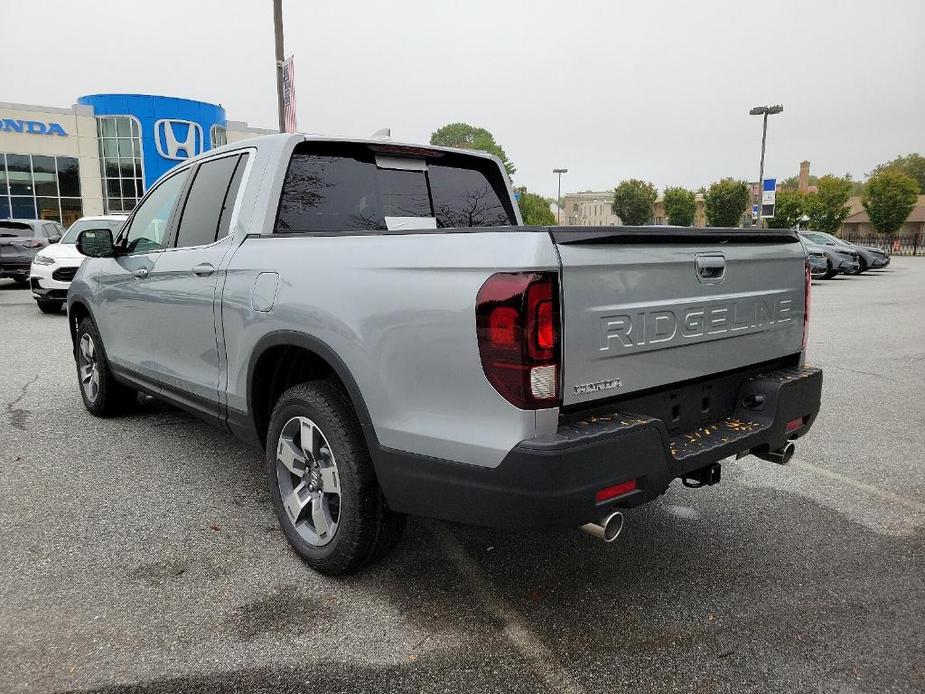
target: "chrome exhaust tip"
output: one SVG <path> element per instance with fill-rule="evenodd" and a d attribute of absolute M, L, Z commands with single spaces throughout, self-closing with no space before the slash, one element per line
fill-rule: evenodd
<path fill-rule="evenodd" d="M 752 454 L 761 459 L 781 465 L 785 465 L 789 463 L 795 452 L 795 446 L 791 441 L 782 448 L 776 450 L 752 451 Z"/>
<path fill-rule="evenodd" d="M 603 517 L 599 522 L 588 523 L 581 526 L 581 530 L 608 543 L 610 543 L 617 539 L 623 529 L 624 518 L 621 512 L 617 511 Z"/>

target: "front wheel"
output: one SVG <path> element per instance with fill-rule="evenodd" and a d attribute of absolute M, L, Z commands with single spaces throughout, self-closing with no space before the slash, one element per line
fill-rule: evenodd
<path fill-rule="evenodd" d="M 359 424 L 348 400 L 340 389 L 326 381 L 313 381 L 294 386 L 283 393 L 273 411 L 267 436 L 266 471 L 269 490 L 282 529 L 295 552 L 316 571 L 331 575 L 348 573 L 385 554 L 396 545 L 402 534 L 405 517 L 388 509 L 378 484 Z"/>
<path fill-rule="evenodd" d="M 828 261 L 827 266 L 828 268 L 823 278 L 829 280 L 834 278 L 838 273 L 838 272 L 832 265 L 831 261 Z"/>
<path fill-rule="evenodd" d="M 47 314 L 59 314 L 63 306 L 64 302 L 60 300 L 37 300 L 38 307 L 41 312 Z"/>

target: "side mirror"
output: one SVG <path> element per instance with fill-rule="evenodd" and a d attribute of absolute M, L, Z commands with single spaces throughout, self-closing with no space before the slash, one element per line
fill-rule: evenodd
<path fill-rule="evenodd" d="M 82 254 L 89 257 L 113 257 L 116 253 L 111 229 L 106 228 L 90 229 L 80 232 L 77 238 L 76 243 L 77 250 Z"/>

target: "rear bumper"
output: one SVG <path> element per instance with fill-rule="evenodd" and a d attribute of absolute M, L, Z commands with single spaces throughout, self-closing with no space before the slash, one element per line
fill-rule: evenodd
<path fill-rule="evenodd" d="M 520 442 L 496 468 L 484 468 L 381 449 L 374 455 L 377 474 L 388 504 L 396 511 L 466 523 L 514 529 L 577 525 L 598 519 L 611 507 L 631 507 L 659 497 L 671 481 L 734 454 L 762 448 L 777 449 L 808 431 L 819 411 L 823 372 L 816 368 L 780 369 L 749 378 L 740 385 L 733 415 L 714 425 L 671 437 L 663 421 L 651 417 L 620 412 L 560 426 L 556 434 Z M 634 479 L 638 488 L 599 505 L 596 501 L 597 490 Z M 801 420 L 798 428 L 787 432 L 787 423 Z"/>
<path fill-rule="evenodd" d="M 4 261 L 0 266 L 0 278 L 26 279 L 29 275 L 31 260 L 27 260 L 23 262 L 18 261 Z"/>

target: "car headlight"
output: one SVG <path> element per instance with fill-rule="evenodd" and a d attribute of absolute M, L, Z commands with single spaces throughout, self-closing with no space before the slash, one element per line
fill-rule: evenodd
<path fill-rule="evenodd" d="M 51 265 L 55 262 L 53 258 L 47 256 L 41 255 L 36 255 L 33 259 L 33 263 L 39 265 Z"/>

